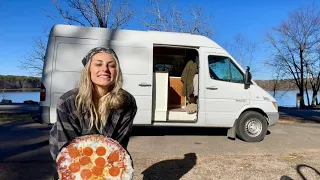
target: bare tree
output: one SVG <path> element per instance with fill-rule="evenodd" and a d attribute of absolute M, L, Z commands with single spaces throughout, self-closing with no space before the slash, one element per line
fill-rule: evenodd
<path fill-rule="evenodd" d="M 257 46 L 255 43 L 248 40 L 242 35 L 243 34 L 238 33 L 237 34 L 235 37 L 234 42 L 228 43 L 226 43 L 226 48 L 239 63 L 241 66 L 241 67 L 245 69 L 246 67 L 247 66 L 252 66 L 252 62 L 254 59 L 257 48 Z M 254 72 L 258 71 L 256 70 L 258 69 L 254 68 L 251 67 L 251 71 Z"/>
<path fill-rule="evenodd" d="M 310 56 L 307 58 L 308 60 L 306 63 L 306 70 L 308 74 L 307 79 L 309 84 L 310 84 L 312 91 L 312 98 L 311 105 L 315 105 L 318 104 L 318 100 L 317 98 L 318 92 L 320 88 L 320 45 L 318 45 L 314 52 L 309 52 Z"/>
<path fill-rule="evenodd" d="M 271 44 L 274 50 L 273 55 L 272 62 L 268 63 L 275 67 L 283 67 L 279 69 L 285 74 L 289 74 L 292 80 L 293 78 L 296 85 L 299 90 L 301 97 L 300 103 L 300 107 L 305 107 L 304 99 L 305 73 L 306 75 L 305 64 L 308 60 L 308 56 L 311 51 L 320 43 L 319 34 L 320 36 L 320 13 L 314 5 L 309 7 L 302 7 L 291 14 L 289 16 L 288 20 L 282 22 L 280 26 L 272 29 L 272 31 L 266 34 L 267 41 Z"/>
<path fill-rule="evenodd" d="M 65 24 L 72 24 L 84 26 L 99 27 L 103 28 L 120 29 L 126 27 L 128 23 L 132 18 L 134 13 L 133 9 L 131 7 L 130 0 L 51 0 Z M 60 20 L 59 18 L 47 12 L 48 17 L 54 20 Z"/>
<path fill-rule="evenodd" d="M 35 37 L 37 38 L 33 38 L 34 44 L 32 48 L 27 54 L 28 55 L 21 60 L 20 59 L 20 63 L 19 67 L 22 69 L 28 70 L 31 76 L 37 76 L 37 77 L 41 76 L 42 72 L 43 65 L 45 56 L 46 48 L 46 44 L 44 40 L 44 38 L 40 37 Z"/>
<path fill-rule="evenodd" d="M 57 15 L 53 15 L 53 13 L 46 12 L 46 16 L 52 19 L 61 23 L 68 24 L 106 28 L 117 29 L 121 29 L 127 26 L 128 22 L 133 18 L 134 11 L 131 7 L 130 0 L 51 0 L 53 4 L 57 11 Z M 34 38 L 34 45 L 32 51 L 27 53 L 27 57 L 20 61 L 20 67 L 29 71 L 33 75 L 39 76 L 42 72 L 42 68 L 44 60 L 46 48 L 46 41 L 49 34 L 45 33 L 46 37 L 40 38 L 41 37 Z"/>
<path fill-rule="evenodd" d="M 210 21 L 212 18 L 212 14 L 207 15 L 201 7 L 197 7 L 189 8 L 188 12 L 183 12 L 178 9 L 174 3 L 171 4 L 167 3 L 167 4 L 162 1 L 161 3 L 157 0 L 149 0 L 150 8 L 144 9 L 145 18 L 135 17 L 148 29 L 157 31 L 176 32 L 183 32 L 187 33 L 203 35 L 209 37 L 213 36 L 212 26 L 210 26 Z"/>
<path fill-rule="evenodd" d="M 239 59 L 240 65 L 244 67 L 246 66 L 250 66 L 253 58 L 253 55 L 256 49 L 256 44 L 247 40 L 239 33 L 238 33 L 236 37 L 236 45 L 235 43 L 237 50 L 238 48 L 239 54 Z"/>
<path fill-rule="evenodd" d="M 266 89 L 272 92 L 272 96 L 276 98 L 282 98 L 288 91 L 292 89 L 291 87 L 292 85 L 292 81 L 288 80 L 286 75 L 285 75 L 283 70 L 279 69 L 283 67 L 276 66 L 272 66 L 272 64 L 268 64 L 271 62 L 269 61 L 265 61 L 264 64 L 266 67 L 270 66 L 274 69 L 270 69 L 270 71 L 273 71 L 272 78 L 271 80 L 265 80 L 265 83 L 261 83 Z"/>
<path fill-rule="evenodd" d="M 289 83 L 284 80 L 286 79 L 283 79 L 283 74 L 282 76 L 281 71 L 276 71 L 275 75 L 273 76 L 272 85 L 271 83 L 273 93 L 273 97 L 279 96 L 278 97 L 280 98 L 284 96 L 287 92 L 287 88 L 285 87 L 283 87 L 283 85 Z"/>

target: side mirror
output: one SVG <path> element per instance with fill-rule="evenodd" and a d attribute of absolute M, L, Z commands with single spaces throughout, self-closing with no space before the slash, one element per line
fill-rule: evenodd
<path fill-rule="evenodd" d="M 246 72 L 244 80 L 244 84 L 246 85 L 250 85 L 251 83 L 252 76 L 250 72 L 250 68 L 251 67 L 247 66 Z"/>

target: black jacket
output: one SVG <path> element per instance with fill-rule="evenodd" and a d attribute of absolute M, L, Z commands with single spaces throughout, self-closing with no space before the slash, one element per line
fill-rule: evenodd
<path fill-rule="evenodd" d="M 58 154 L 62 148 L 68 145 L 71 141 L 77 137 L 90 134 L 100 134 L 105 136 L 110 137 L 117 141 L 126 149 L 127 149 L 128 142 L 131 134 L 133 121 L 137 111 L 137 107 L 135 99 L 129 92 L 123 90 L 125 99 L 123 105 L 119 109 L 111 110 L 108 120 L 104 128 L 102 133 L 99 133 L 94 127 L 89 131 L 89 119 L 88 110 L 84 110 L 81 115 L 80 120 L 76 114 L 75 98 L 79 90 L 76 88 L 65 93 L 58 99 L 56 108 L 57 110 L 57 117 L 56 122 L 53 126 L 50 132 L 49 144 L 50 148 L 50 152 L 54 161 L 54 166 L 56 170 L 55 163 Z"/>

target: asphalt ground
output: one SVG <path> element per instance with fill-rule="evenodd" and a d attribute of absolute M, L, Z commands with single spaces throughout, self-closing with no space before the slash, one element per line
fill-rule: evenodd
<path fill-rule="evenodd" d="M 129 143 L 128 149 L 133 158 L 135 167 L 134 179 L 157 179 L 174 180 L 181 179 L 185 180 L 206 179 L 280 179 L 283 175 L 296 179 L 320 179 L 320 123 L 302 123 L 284 124 L 280 123 L 269 128 L 269 133 L 262 142 L 256 143 L 248 143 L 238 139 L 232 141 L 226 137 L 227 129 L 217 128 L 202 128 L 160 127 L 134 127 L 132 136 Z M 43 124 L 36 123 L 32 120 L 13 121 L 1 122 L 0 129 L 0 179 L 8 180 L 13 179 L 50 179 L 53 171 L 51 159 L 48 146 L 48 136 L 51 126 Z"/>

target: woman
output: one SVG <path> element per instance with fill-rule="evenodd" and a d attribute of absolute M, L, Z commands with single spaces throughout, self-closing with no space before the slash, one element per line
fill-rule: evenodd
<path fill-rule="evenodd" d="M 78 88 L 69 91 L 62 95 L 57 102 L 57 120 L 50 132 L 50 152 L 55 162 L 58 154 L 64 146 L 68 145 L 74 138 L 85 135 L 92 134 L 99 134 L 110 137 L 116 140 L 126 149 L 132 129 L 133 120 L 137 112 L 137 108 L 135 98 L 128 92 L 121 88 L 123 82 L 121 70 L 118 58 L 116 54 L 112 49 L 104 47 L 96 47 L 88 52 L 88 54 L 83 58 L 82 62 L 84 66 L 84 70 L 82 71 Z"/>

